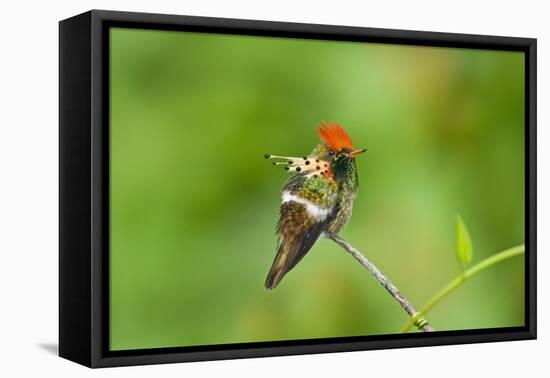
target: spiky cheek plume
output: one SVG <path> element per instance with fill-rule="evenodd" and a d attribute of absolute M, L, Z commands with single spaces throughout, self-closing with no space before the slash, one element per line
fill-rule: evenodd
<path fill-rule="evenodd" d="M 331 168 L 331 164 L 327 161 L 315 156 L 305 156 L 300 158 L 296 157 L 276 156 L 278 155 L 265 154 L 265 159 L 278 159 L 282 161 L 273 161 L 273 165 L 285 165 L 285 170 L 298 173 L 307 177 L 319 177 L 332 178 L 333 174 Z"/>

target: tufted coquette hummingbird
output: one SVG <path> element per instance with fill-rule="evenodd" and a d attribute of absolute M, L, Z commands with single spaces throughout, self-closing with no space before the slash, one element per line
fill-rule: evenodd
<path fill-rule="evenodd" d="M 351 218 L 353 202 L 359 183 L 355 157 L 367 149 L 355 150 L 349 136 L 341 126 L 331 121 L 329 124 L 322 122 L 317 131 L 321 141 L 313 150 L 309 156 L 299 157 L 288 157 L 266 154 L 265 159 L 278 159 L 272 165 L 284 165 L 285 170 L 294 173 L 286 182 L 283 189 L 279 220 L 276 229 L 278 238 L 276 255 L 265 282 L 265 288 L 274 289 L 286 274 L 304 257 L 323 233 L 338 234 Z"/>

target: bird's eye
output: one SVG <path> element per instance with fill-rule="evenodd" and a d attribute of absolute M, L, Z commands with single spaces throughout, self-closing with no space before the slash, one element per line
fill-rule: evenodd
<path fill-rule="evenodd" d="M 332 150 L 329 150 L 329 155 L 331 155 L 331 156 L 335 154 L 334 150 L 330 149 Z"/>

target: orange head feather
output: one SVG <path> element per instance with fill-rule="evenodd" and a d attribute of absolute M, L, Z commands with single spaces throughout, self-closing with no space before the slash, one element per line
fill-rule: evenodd
<path fill-rule="evenodd" d="M 341 151 L 345 148 L 353 149 L 353 145 L 351 140 L 349 136 L 346 132 L 340 125 L 335 123 L 332 120 L 328 125 L 323 121 L 321 125 L 317 130 L 320 138 L 323 142 L 329 146 L 337 153 Z"/>

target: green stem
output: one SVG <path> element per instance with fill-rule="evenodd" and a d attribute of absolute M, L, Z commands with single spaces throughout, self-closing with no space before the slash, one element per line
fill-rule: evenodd
<path fill-rule="evenodd" d="M 483 270 L 491 266 L 515 256 L 523 254 L 525 250 L 524 244 L 522 244 L 503 251 L 489 257 L 463 272 L 432 297 L 428 303 L 417 313 L 416 317 L 427 314 L 431 309 L 445 297 L 464 283 L 469 278 Z M 408 332 L 414 325 L 415 320 L 413 316 L 401 330 L 402 333 Z"/>

